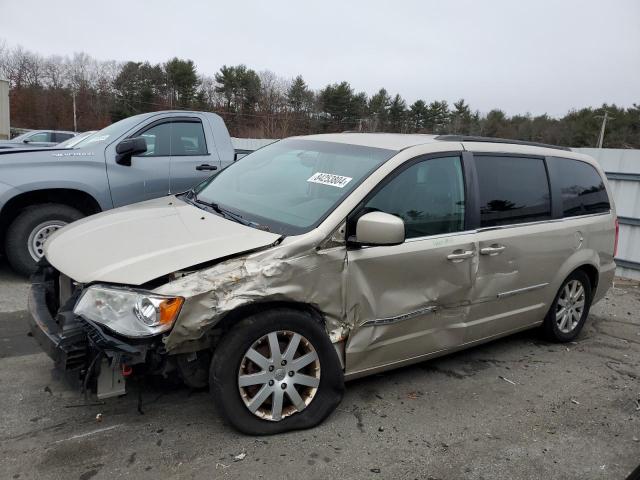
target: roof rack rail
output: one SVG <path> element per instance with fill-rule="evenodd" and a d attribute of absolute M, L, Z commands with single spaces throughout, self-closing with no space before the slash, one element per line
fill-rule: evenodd
<path fill-rule="evenodd" d="M 467 142 L 477 142 L 500 143 L 522 145 L 543 147 L 567 151 L 571 151 L 572 150 L 568 147 L 553 145 L 537 142 L 499 138 L 478 136 L 456 135 L 439 135 L 434 139 L 442 141 Z"/>

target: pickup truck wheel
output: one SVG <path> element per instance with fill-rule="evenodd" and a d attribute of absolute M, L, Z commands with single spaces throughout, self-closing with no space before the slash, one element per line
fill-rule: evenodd
<path fill-rule="evenodd" d="M 44 244 L 48 237 L 60 228 L 84 216 L 80 211 L 67 205 L 59 204 L 41 204 L 27 207 L 19 214 L 9 227 L 6 238 L 5 251 L 9 263 L 15 271 L 24 275 L 28 275 L 34 272 L 38 261 L 44 254 Z"/>
<path fill-rule="evenodd" d="M 343 373 L 336 352 L 320 322 L 310 314 L 288 309 L 274 309 L 253 315 L 243 320 L 231 329 L 218 344 L 212 360 L 210 372 L 210 384 L 215 403 L 226 421 L 243 433 L 251 435 L 264 435 L 314 427 L 325 419 L 336 407 L 342 399 L 344 388 Z"/>

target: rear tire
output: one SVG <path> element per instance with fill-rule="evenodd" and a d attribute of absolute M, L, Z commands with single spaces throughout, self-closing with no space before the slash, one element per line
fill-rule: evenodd
<path fill-rule="evenodd" d="M 545 337 L 549 340 L 555 342 L 568 342 L 574 340 L 579 334 L 584 325 L 590 309 L 592 298 L 591 283 L 586 273 L 581 270 L 576 270 L 563 282 L 546 316 L 542 327 Z"/>
<path fill-rule="evenodd" d="M 41 254 L 43 244 L 49 234 L 67 224 L 79 219 L 84 216 L 80 211 L 67 205 L 50 203 L 30 206 L 24 209 L 9 226 L 5 243 L 5 252 L 9 263 L 16 272 L 27 276 L 35 271 L 37 262 L 33 255 Z"/>
<path fill-rule="evenodd" d="M 327 418 L 340 402 L 344 391 L 344 377 L 337 354 L 319 320 L 309 313 L 286 309 L 275 309 L 252 315 L 239 322 L 218 343 L 212 360 L 210 372 L 210 387 L 217 408 L 227 422 L 241 432 L 251 435 L 265 435 L 314 427 Z M 273 354 L 271 344 L 276 345 L 280 352 Z M 250 409 L 253 401 L 257 408 L 253 413 Z M 250 381 L 246 380 L 253 375 L 258 379 Z"/>

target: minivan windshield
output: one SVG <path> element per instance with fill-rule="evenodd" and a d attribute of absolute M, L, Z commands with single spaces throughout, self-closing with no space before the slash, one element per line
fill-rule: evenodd
<path fill-rule="evenodd" d="M 121 135 L 140 122 L 142 118 L 139 118 L 145 114 L 141 114 L 123 119 L 110 125 L 87 137 L 73 146 L 73 148 L 84 148 L 89 146 L 93 146 L 100 143 L 104 143 L 119 137 Z"/>
<path fill-rule="evenodd" d="M 397 152 L 390 150 L 314 140 L 290 139 L 271 144 L 241 159 L 195 188 L 195 199 L 199 202 L 217 206 L 240 216 L 243 220 L 274 232 L 289 235 L 301 234 L 315 227 L 368 176 Z"/>

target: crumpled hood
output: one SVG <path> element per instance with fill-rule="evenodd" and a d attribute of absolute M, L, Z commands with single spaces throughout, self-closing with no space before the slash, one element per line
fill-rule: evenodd
<path fill-rule="evenodd" d="M 194 265 L 269 245 L 275 242 L 280 236 L 236 223 L 200 209 L 172 196 L 168 196 L 104 212 L 75 222 L 52 235 L 45 245 L 46 259 L 57 269 L 74 280 L 83 283 L 99 281 L 138 285 L 159 277 Z"/>

